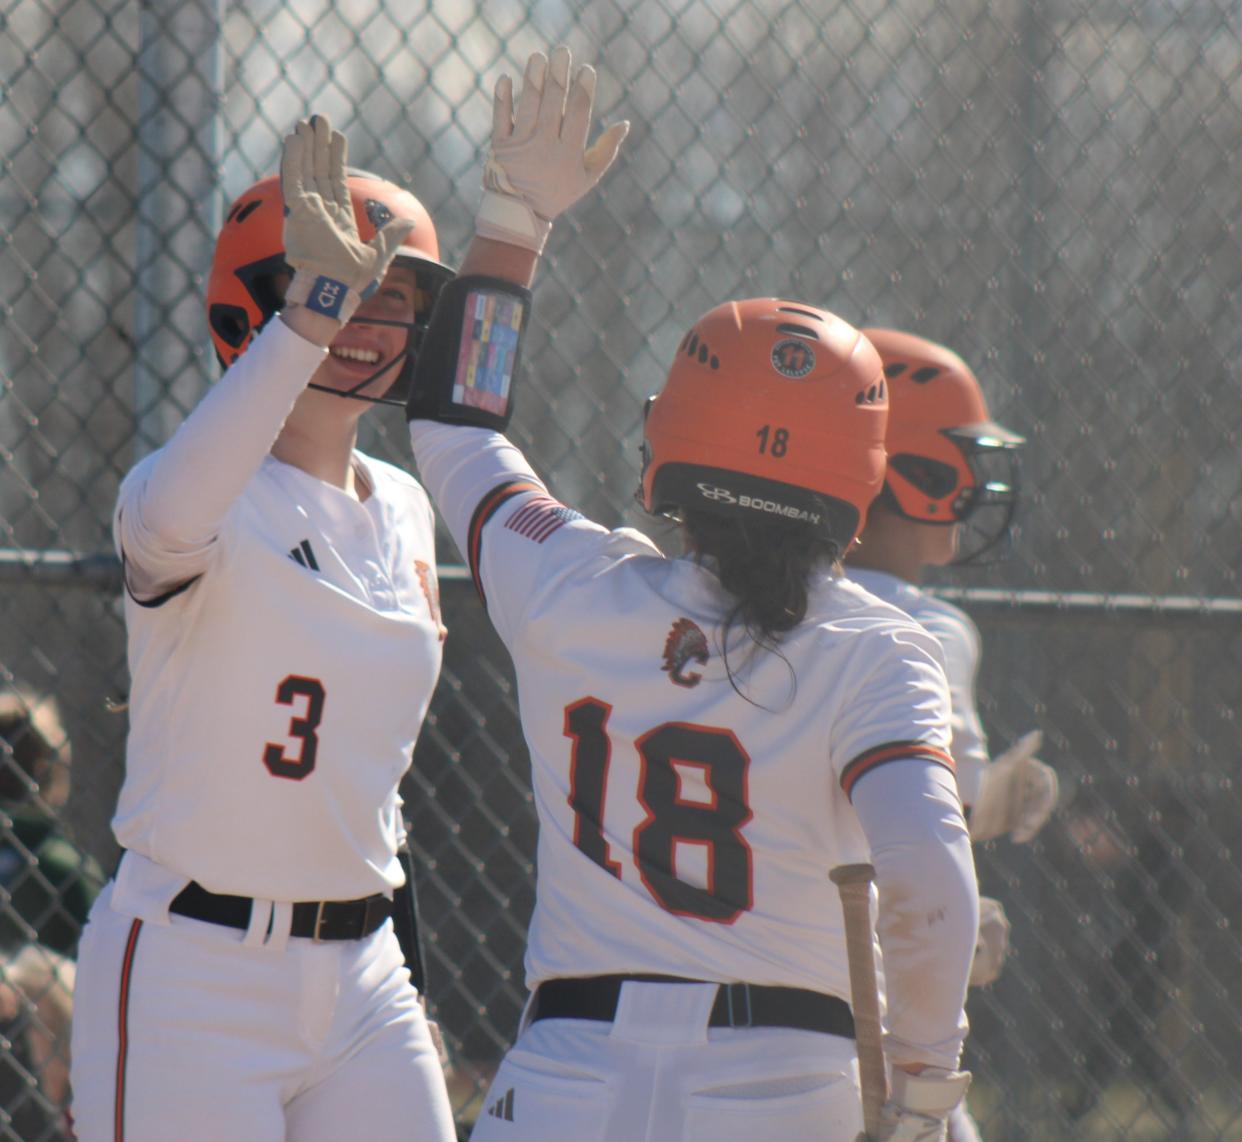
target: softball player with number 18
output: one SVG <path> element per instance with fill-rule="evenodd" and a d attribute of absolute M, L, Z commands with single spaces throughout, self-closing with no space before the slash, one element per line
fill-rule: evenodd
<path fill-rule="evenodd" d="M 686 556 L 668 559 L 640 532 L 604 529 L 555 500 L 502 430 L 508 421 L 533 271 L 553 220 L 595 185 L 615 156 L 626 127 L 616 125 L 587 147 L 595 77 L 561 49 L 531 56 L 517 100 L 507 78 L 498 82 L 484 196 L 464 270 L 440 295 L 406 407 L 419 471 L 466 558 L 491 619 L 513 656 L 539 821 L 538 880 L 525 964 L 531 1000 L 474 1128 L 475 1142 L 681 1142 L 752 1142 L 756 1138 L 854 1140 L 862 1125 L 841 904 L 828 872 L 838 864 L 869 860 L 876 866 L 878 933 L 886 966 L 892 1091 L 880 1139 L 938 1138 L 970 1078 L 956 1069 L 965 1029 L 963 1001 L 977 921 L 974 866 L 948 748 L 949 701 L 939 647 L 906 616 L 841 578 L 838 565 L 883 477 L 887 394 L 877 353 L 856 328 L 817 307 L 770 297 L 715 307 L 690 328 L 644 421 L 643 505 L 682 520 Z"/>
<path fill-rule="evenodd" d="M 217 245 L 208 296 L 211 331 L 228 370 L 168 443 L 134 467 L 121 487 L 113 530 L 124 563 L 131 688 L 126 774 L 113 826 L 125 854 L 82 934 L 72 1041 L 74 1110 L 80 1142 L 336 1142 L 354 1136 L 373 1142 L 448 1141 L 456 1136 L 439 1056 L 389 918 L 402 880 L 397 851 L 402 828 L 397 790 L 438 677 L 442 635 L 435 595 L 433 516 L 425 492 L 409 475 L 354 450 L 359 419 L 407 371 L 434 293 L 451 274 L 438 263 L 435 231 L 417 199 L 375 176 L 347 171 L 344 137 L 316 118 L 285 139 L 281 176 L 250 187 L 232 206 Z"/>

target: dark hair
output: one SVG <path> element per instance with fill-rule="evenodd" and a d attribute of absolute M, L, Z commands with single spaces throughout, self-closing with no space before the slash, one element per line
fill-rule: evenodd
<path fill-rule="evenodd" d="M 686 509 L 681 518 L 696 555 L 712 559 L 720 582 L 735 602 L 722 618 L 722 641 L 726 667 L 735 690 L 741 693 L 728 662 L 727 635 L 739 623 L 758 647 L 779 654 L 780 637 L 800 625 L 806 617 L 812 575 L 826 566 L 840 568 L 841 544 L 807 527 L 782 521 L 740 518 Z"/>

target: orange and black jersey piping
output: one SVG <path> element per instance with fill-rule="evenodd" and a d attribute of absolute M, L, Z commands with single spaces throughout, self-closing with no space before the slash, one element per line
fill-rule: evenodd
<path fill-rule="evenodd" d="M 956 765 L 950 754 L 928 743 L 919 741 L 885 743 L 867 750 L 850 761 L 841 773 L 840 784 L 846 796 L 852 800 L 852 791 L 862 776 L 887 763 L 906 760 L 924 760 L 946 767 L 950 773 L 956 774 Z"/>

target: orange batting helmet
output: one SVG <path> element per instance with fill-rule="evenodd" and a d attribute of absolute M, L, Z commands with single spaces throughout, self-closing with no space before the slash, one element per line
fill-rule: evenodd
<path fill-rule="evenodd" d="M 884 502 L 909 519 L 936 524 L 970 523 L 956 563 L 973 562 L 1007 536 L 1018 494 L 1017 450 L 1025 439 L 991 420 L 978 379 L 960 356 L 944 346 L 909 333 L 889 329 L 869 328 L 862 330 L 880 354 L 890 391 L 890 410 L 886 439 L 888 465 L 884 486 Z"/>
<path fill-rule="evenodd" d="M 284 205 L 278 176 L 269 176 L 247 189 L 232 203 L 216 243 L 207 289 L 208 322 L 216 354 L 225 367 L 237 359 L 260 329 L 281 308 L 292 271 L 285 261 L 283 242 Z M 409 322 L 371 319 L 371 323 L 405 326 L 408 331 L 406 359 L 398 379 L 384 398 L 359 397 L 402 405 L 417 349 L 440 287 L 454 276 L 453 271 L 439 261 L 439 246 L 433 223 L 425 208 L 413 194 L 374 174 L 351 167 L 347 182 L 361 239 L 368 242 L 391 217 L 413 219 L 415 224 L 396 254 L 416 269 L 419 299 Z M 370 377 L 358 389 L 371 383 Z"/>
<path fill-rule="evenodd" d="M 770 297 L 722 303 L 699 319 L 681 342 L 662 392 L 648 401 L 644 430 L 641 502 L 648 511 L 669 514 L 686 507 L 750 518 L 758 515 L 809 525 L 837 542 L 843 552 L 855 538 L 868 505 L 881 488 L 885 463 L 884 439 L 888 402 L 879 356 L 861 332 L 830 312 L 800 303 Z"/>

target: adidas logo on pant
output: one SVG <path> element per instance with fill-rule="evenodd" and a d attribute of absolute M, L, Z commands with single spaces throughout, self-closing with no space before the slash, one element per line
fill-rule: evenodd
<path fill-rule="evenodd" d="M 512 1122 L 514 1118 L 513 1110 L 514 1104 L 514 1089 L 510 1088 L 487 1110 L 488 1116 Z"/>

